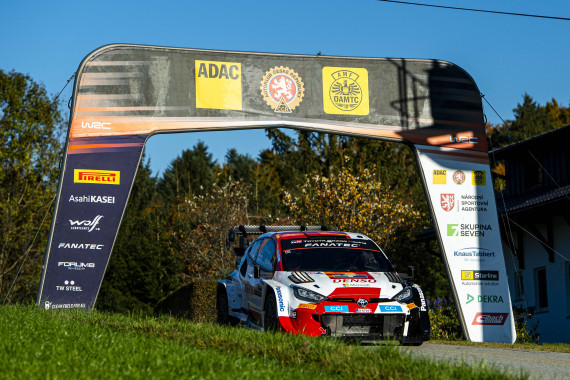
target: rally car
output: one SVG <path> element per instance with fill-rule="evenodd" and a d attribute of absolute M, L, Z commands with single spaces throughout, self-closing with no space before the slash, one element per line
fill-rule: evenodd
<path fill-rule="evenodd" d="M 280 331 L 311 336 L 331 336 L 372 340 L 392 339 L 399 340 L 402 344 L 419 345 L 430 338 L 430 326 L 426 300 L 420 287 L 412 282 L 413 275 L 398 274 L 382 250 L 370 239 L 362 234 L 327 230 L 321 226 L 239 226 L 231 229 L 226 240 L 227 247 L 233 249 L 236 256 L 236 270 L 217 284 L 217 321 L 222 324 L 239 324 L 266 331 Z M 250 244 L 248 235 L 256 233 L 261 235 Z"/>

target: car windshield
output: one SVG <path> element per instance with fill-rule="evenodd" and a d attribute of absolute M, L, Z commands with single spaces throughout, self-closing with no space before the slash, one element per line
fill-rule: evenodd
<path fill-rule="evenodd" d="M 283 271 L 352 271 L 374 272 L 393 271 L 392 265 L 374 243 L 369 240 L 351 239 L 316 239 L 285 239 L 281 240 L 282 259 Z"/>

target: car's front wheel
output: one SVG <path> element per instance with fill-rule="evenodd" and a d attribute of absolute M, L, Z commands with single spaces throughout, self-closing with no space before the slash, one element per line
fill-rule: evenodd
<path fill-rule="evenodd" d="M 278 317 L 277 305 L 275 296 L 272 292 L 267 295 L 265 302 L 265 322 L 264 327 L 265 331 L 269 331 L 274 332 L 281 330 L 281 326 Z"/>

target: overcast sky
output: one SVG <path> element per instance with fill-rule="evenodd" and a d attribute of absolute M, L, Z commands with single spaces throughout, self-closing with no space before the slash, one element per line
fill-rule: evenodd
<path fill-rule="evenodd" d="M 345 56 L 442 59 L 459 65 L 473 77 L 479 88 L 503 118 L 513 119 L 512 110 L 526 92 L 542 105 L 554 97 L 564 106 L 570 105 L 569 47 L 570 21 L 563 21 L 439 9 L 366 0 L 335 1 L 189 1 L 107 1 L 45 1 L 1 0 L 0 6 L 0 70 L 28 73 L 38 82 L 43 82 L 50 94 L 59 93 L 85 56 L 94 49 L 110 43 L 123 43 L 228 50 L 328 55 Z M 153 136 L 147 143 L 147 153 L 154 173 L 161 172 L 183 149 L 190 148 L 200 139 L 206 143 L 218 162 L 223 162 L 226 151 L 233 147 L 254 157 L 269 144 L 263 130 L 218 132 Z M 539 2 L 535 0 L 424 0 L 425 3 L 511 12 L 570 17 L 570 0 L 552 0 Z M 499 124 L 500 120 L 485 103 L 485 112 L 490 122 Z M 66 104 L 71 94 L 71 83 L 61 95 Z"/>

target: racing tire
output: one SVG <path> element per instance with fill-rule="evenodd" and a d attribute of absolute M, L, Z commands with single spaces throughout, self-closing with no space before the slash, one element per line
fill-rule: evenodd
<path fill-rule="evenodd" d="M 216 305 L 217 309 L 217 320 L 218 324 L 223 325 L 227 325 L 231 322 L 229 314 L 229 308 L 227 295 L 225 290 L 219 290 L 217 296 L 217 301 Z"/>
<path fill-rule="evenodd" d="M 272 291 L 271 293 L 267 295 L 265 302 L 264 308 L 265 312 L 265 317 L 264 330 L 271 332 L 277 332 L 281 331 L 281 325 L 278 318 L 277 305 L 275 296 Z"/>

